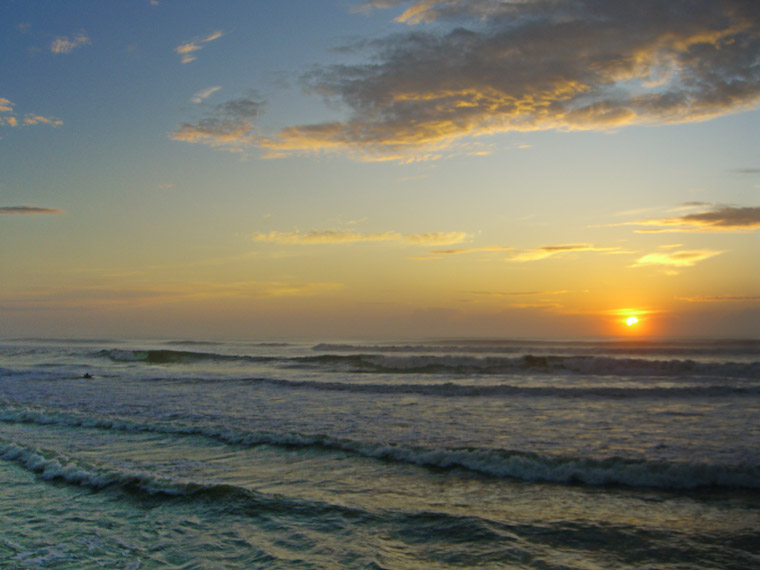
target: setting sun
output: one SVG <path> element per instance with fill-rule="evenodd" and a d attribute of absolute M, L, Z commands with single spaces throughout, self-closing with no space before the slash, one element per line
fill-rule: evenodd
<path fill-rule="evenodd" d="M 639 321 L 638 317 L 632 316 L 628 318 L 627 318 L 625 322 L 629 327 L 634 325 L 638 323 Z"/>

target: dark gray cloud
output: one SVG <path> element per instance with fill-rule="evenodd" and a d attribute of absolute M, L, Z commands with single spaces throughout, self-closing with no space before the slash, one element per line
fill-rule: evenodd
<path fill-rule="evenodd" d="M 19 214 L 23 215 L 44 214 L 62 214 L 66 211 L 58 209 L 24 206 L 8 206 L 4 207 L 0 207 L 0 214 Z"/>
<path fill-rule="evenodd" d="M 254 142 L 253 130 L 255 121 L 261 113 L 266 103 L 256 92 L 251 92 L 243 96 L 215 105 L 204 105 L 207 115 L 194 123 L 184 123 L 176 130 L 169 134 L 170 138 L 186 142 L 200 143 L 230 151 L 239 151 Z"/>
<path fill-rule="evenodd" d="M 370 59 L 367 63 L 319 68 L 305 78 L 310 90 L 346 107 L 349 117 L 344 121 L 289 127 L 261 145 L 283 152 L 328 149 L 347 150 L 381 158 L 394 158 L 443 149 L 462 137 L 517 130 L 564 129 L 610 129 L 632 124 L 671 123 L 702 120 L 749 108 L 760 102 L 760 3 L 756 0 L 533 0 L 514 2 L 495 0 L 419 0 L 415 2 L 376 0 L 363 4 L 364 8 L 388 8 L 403 4 L 406 9 L 396 20 L 410 25 L 406 31 L 367 43 Z"/>
<path fill-rule="evenodd" d="M 760 207 L 742 207 L 720 206 L 713 209 L 677 217 L 641 220 L 626 225 L 654 226 L 654 228 L 637 230 L 642 233 L 675 232 L 696 232 L 700 233 L 723 232 L 750 231 L 760 228 Z"/>

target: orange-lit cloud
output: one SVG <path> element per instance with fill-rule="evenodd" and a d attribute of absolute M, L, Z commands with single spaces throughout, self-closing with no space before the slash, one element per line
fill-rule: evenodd
<path fill-rule="evenodd" d="M 662 252 L 650 253 L 636 260 L 633 267 L 637 267 L 649 265 L 662 265 L 674 267 L 690 267 L 700 262 L 723 253 L 722 251 L 708 250 L 682 250 L 684 251 Z"/>
<path fill-rule="evenodd" d="M 46 208 L 26 206 L 7 206 L 5 207 L 0 207 L 0 215 L 4 214 L 21 215 L 50 214 L 65 214 L 64 210 L 50 208 Z"/>
<path fill-rule="evenodd" d="M 205 43 L 208 43 L 217 39 L 225 34 L 221 31 L 216 31 L 202 38 L 197 38 L 189 42 L 182 44 L 175 48 L 175 52 L 181 56 L 181 62 L 184 64 L 190 63 L 198 58 L 193 54 L 203 49 Z"/>
<path fill-rule="evenodd" d="M 617 247 L 601 247 L 590 244 L 564 244 L 562 245 L 556 245 L 546 246 L 518 253 L 510 257 L 508 261 L 522 262 L 542 260 L 551 257 L 568 253 L 581 252 L 598 252 L 610 254 L 628 253 Z"/>
<path fill-rule="evenodd" d="M 20 119 L 14 112 L 14 103 L 6 98 L 0 97 L 0 126 L 7 126 L 14 127 L 27 126 L 39 124 L 46 124 L 55 127 L 61 126 L 64 122 L 58 118 L 47 117 L 34 113 L 27 113 Z"/>
<path fill-rule="evenodd" d="M 354 51 L 369 50 L 370 63 L 338 65 L 316 69 L 305 78 L 310 90 L 348 109 L 347 119 L 317 124 L 289 126 L 260 144 L 279 153 L 326 151 L 342 151 L 353 155 L 398 158 L 431 151 L 436 155 L 460 138 L 510 131 L 608 129 L 634 124 L 671 123 L 699 121 L 751 108 L 760 102 L 760 78 L 756 62 L 760 47 L 760 22 L 752 3 L 736 1 L 693 0 L 664 3 L 660 0 L 641 0 L 626 2 L 573 1 L 415 0 L 397 20 L 420 28 L 354 46 Z M 362 8 L 388 8 L 401 3 L 393 0 L 376 0 L 362 4 Z M 424 25 L 436 19 L 435 31 Z"/>
<path fill-rule="evenodd" d="M 760 207 L 740 207 L 722 206 L 711 210 L 705 210 L 700 212 L 677 217 L 650 219 L 627 223 L 626 225 L 655 226 L 651 228 L 635 230 L 639 233 L 686 232 L 706 233 L 719 232 L 735 232 L 752 231 L 760 228 Z"/>
<path fill-rule="evenodd" d="M 275 231 L 267 233 L 254 233 L 251 237 L 254 241 L 271 243 L 308 245 L 319 244 L 342 244 L 364 242 L 399 242 L 418 245 L 443 245 L 460 243 L 470 238 L 470 234 L 463 232 L 438 232 L 414 234 L 404 234 L 392 231 L 377 233 L 362 233 L 351 230 L 334 230 L 314 230 L 305 233 L 297 232 L 281 232 Z"/>
<path fill-rule="evenodd" d="M 60 36 L 55 38 L 51 44 L 50 48 L 52 53 L 59 54 L 69 54 L 75 49 L 82 46 L 91 44 L 91 40 L 83 31 L 71 37 L 67 36 Z"/>
<path fill-rule="evenodd" d="M 700 296 L 679 298 L 682 300 L 695 303 L 731 302 L 760 302 L 760 296 L 727 295 L 718 295 L 716 296 Z"/>

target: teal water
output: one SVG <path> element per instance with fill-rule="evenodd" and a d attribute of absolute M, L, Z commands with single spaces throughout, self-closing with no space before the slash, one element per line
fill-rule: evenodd
<path fill-rule="evenodd" d="M 560 343 L 450 343 L 367 345 L 268 344 L 237 342 L 211 344 L 119 341 L 56 342 L 26 339 L 0 344 L 0 568 L 387 568 L 580 568 L 750 568 L 760 566 L 760 385 L 757 342 L 637 345 Z"/>

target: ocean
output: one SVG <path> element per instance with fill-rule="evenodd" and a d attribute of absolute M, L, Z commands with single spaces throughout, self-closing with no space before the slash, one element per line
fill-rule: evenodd
<path fill-rule="evenodd" d="M 109 569 L 555 569 L 760 569 L 760 340 L 586 341 L 446 340 L 377 342 L 294 342 L 89 339 L 17 339 L 0 341 L 0 568 Z"/>

